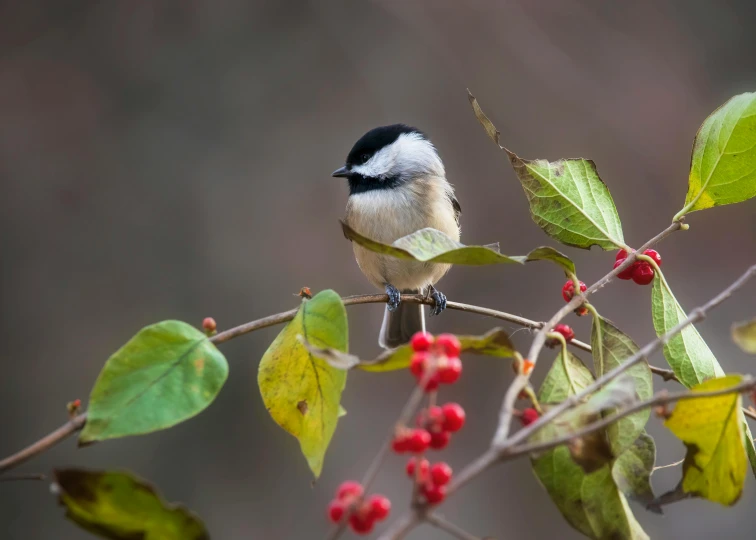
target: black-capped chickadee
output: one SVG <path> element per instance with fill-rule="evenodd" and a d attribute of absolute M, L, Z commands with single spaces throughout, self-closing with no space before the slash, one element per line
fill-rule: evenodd
<path fill-rule="evenodd" d="M 333 172 L 331 176 L 347 178 L 350 191 L 346 211 L 346 223 L 359 234 L 386 244 L 424 228 L 435 228 L 457 241 L 460 236 L 459 218 L 461 210 L 452 186 L 446 179 L 444 166 L 434 146 L 423 133 L 416 129 L 402 124 L 374 128 L 359 139 L 348 154 L 345 165 Z M 433 287 L 449 269 L 451 265 L 402 260 L 369 251 L 353 242 L 354 251 L 359 268 L 374 285 L 385 290 L 389 297 L 379 338 L 380 347 L 391 348 L 407 343 L 414 333 L 425 328 L 422 304 L 400 304 L 400 293 L 429 293 L 434 302 L 430 315 L 437 315 L 446 308 L 446 297 Z"/>

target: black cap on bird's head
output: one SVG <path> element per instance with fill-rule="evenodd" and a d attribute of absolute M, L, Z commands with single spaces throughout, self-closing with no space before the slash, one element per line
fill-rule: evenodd
<path fill-rule="evenodd" d="M 375 128 L 367 132 L 354 144 L 347 157 L 345 165 L 332 173 L 333 177 L 343 177 L 349 179 L 350 189 L 352 194 L 375 189 L 387 189 L 395 187 L 416 176 L 424 174 L 444 174 L 443 166 L 435 149 L 422 131 L 404 124 L 394 124 Z"/>

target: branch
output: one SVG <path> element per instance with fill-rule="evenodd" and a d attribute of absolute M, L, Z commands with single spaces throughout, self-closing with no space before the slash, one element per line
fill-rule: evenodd
<path fill-rule="evenodd" d="M 733 283 L 718 295 L 702 306 L 692 310 L 689 316 L 665 334 L 650 342 L 620 365 L 601 376 L 593 383 L 577 394 L 571 396 L 558 405 L 551 409 L 532 424 L 519 431 L 504 443 L 501 448 L 510 448 L 525 440 L 552 420 L 567 410 L 579 404 L 583 398 L 593 393 L 604 385 L 659 349 L 673 337 L 690 325 L 699 322 L 705 318 L 708 312 L 717 307 L 748 281 L 756 272 L 756 265 L 753 265 Z"/>
<path fill-rule="evenodd" d="M 421 522 L 421 516 L 416 512 L 413 512 L 406 514 L 398 520 L 377 539 L 379 540 L 402 540 L 406 534 Z"/>
<path fill-rule="evenodd" d="M 606 285 L 617 275 L 632 265 L 635 261 L 637 253 L 641 253 L 683 227 L 682 222 L 673 222 L 670 226 L 650 240 L 635 252 L 630 252 L 624 262 L 588 288 L 582 295 L 576 295 L 551 318 L 536 334 L 527 357 L 532 363 L 536 363 L 540 352 L 544 346 L 547 332 L 562 320 L 566 316 L 584 303 L 587 297 Z M 528 383 L 529 375 L 520 374 L 514 380 L 507 391 L 501 407 L 498 426 L 492 443 L 498 446 L 503 445 L 508 437 L 514 409 L 514 405 L 520 392 Z"/>
<path fill-rule="evenodd" d="M 0 461 L 0 473 L 15 467 L 67 438 L 74 433 L 82 429 L 85 423 L 87 413 L 84 412 L 38 441 L 23 450 Z M 218 333 L 208 340 L 217 345 L 254 331 L 291 321 L 298 312 L 297 308 L 252 321 Z M 460 311 L 477 314 L 508 322 L 531 329 L 543 329 L 544 323 L 496 310 L 467 304 L 448 301 L 447 308 Z M 361 304 L 385 303 L 389 300 L 387 294 L 374 294 L 372 295 L 355 295 L 342 298 L 344 305 L 348 306 Z M 402 295 L 402 301 L 412 303 L 431 305 L 435 302 L 424 295 Z M 577 341 L 573 341 L 573 345 L 584 350 L 590 351 L 590 345 Z"/>
<path fill-rule="evenodd" d="M 70 420 L 60 427 L 43 438 L 22 450 L 0 461 L 0 473 L 15 467 L 35 456 L 47 450 L 79 430 L 84 426 L 87 414 L 83 413 Z"/>
<path fill-rule="evenodd" d="M 453 523 L 448 521 L 440 516 L 429 514 L 425 518 L 428 523 L 448 533 L 452 536 L 460 540 L 480 540 L 479 538 L 465 531 Z"/>
<path fill-rule="evenodd" d="M 447 496 L 458 489 L 497 462 L 507 458 L 509 453 L 519 444 L 528 439 L 536 432 L 567 410 L 580 404 L 583 398 L 593 393 L 605 384 L 618 376 L 634 365 L 660 348 L 674 336 L 688 326 L 705 318 L 709 311 L 717 307 L 739 289 L 752 277 L 756 274 L 756 265 L 753 265 L 733 283 L 718 295 L 702 306 L 693 310 L 688 317 L 665 334 L 650 342 L 616 368 L 608 372 L 582 391 L 572 396 L 550 409 L 535 422 L 520 430 L 502 444 L 497 445 L 495 441 L 487 452 L 462 470 L 451 483 L 447 492 Z M 617 419 L 616 415 L 609 418 L 612 422 Z M 749 416 L 756 417 L 752 412 Z"/>
<path fill-rule="evenodd" d="M 682 400 L 714 397 L 727 394 L 747 392 L 756 388 L 756 381 L 749 377 L 745 377 L 742 382 L 732 387 L 704 392 L 688 391 L 673 393 L 662 392 L 658 393 L 652 398 L 635 404 L 617 413 L 585 427 L 573 433 L 564 435 L 548 441 L 526 444 L 514 447 L 505 452 L 504 456 L 500 456 L 500 460 L 508 460 L 521 455 L 544 451 L 569 442 L 604 428 L 627 416 L 644 409 L 659 405 L 664 405 Z"/>

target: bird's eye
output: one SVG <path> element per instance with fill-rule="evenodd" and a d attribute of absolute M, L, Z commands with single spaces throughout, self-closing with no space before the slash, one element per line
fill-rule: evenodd
<path fill-rule="evenodd" d="M 360 160 L 363 164 L 367 162 L 370 158 L 370 155 L 366 153 L 360 156 Z"/>

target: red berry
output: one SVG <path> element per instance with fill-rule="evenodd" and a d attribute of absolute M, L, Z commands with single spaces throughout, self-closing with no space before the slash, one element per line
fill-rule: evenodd
<path fill-rule="evenodd" d="M 462 363 L 459 357 L 453 356 L 449 356 L 446 360 L 445 365 L 439 368 L 438 374 L 440 379 L 440 382 L 448 384 L 452 384 L 458 380 L 462 372 Z"/>
<path fill-rule="evenodd" d="M 638 266 L 634 271 L 632 279 L 637 284 L 642 285 L 646 285 L 652 282 L 654 278 L 655 273 L 651 265 L 645 262 L 641 262 Z"/>
<path fill-rule="evenodd" d="M 623 249 L 621 249 L 617 254 L 615 260 L 618 261 L 626 259 L 628 255 L 627 251 Z"/>
<path fill-rule="evenodd" d="M 427 500 L 429 504 L 437 504 L 443 501 L 446 495 L 446 486 L 442 485 L 428 484 L 423 487 L 423 494 Z"/>
<path fill-rule="evenodd" d="M 444 420 L 444 415 L 440 406 L 434 406 L 423 410 L 418 415 L 416 421 L 417 426 L 424 428 L 430 432 L 441 431 Z"/>
<path fill-rule="evenodd" d="M 408 450 L 414 453 L 422 453 L 427 449 L 431 441 L 431 434 L 424 429 L 414 429 L 408 439 Z"/>
<path fill-rule="evenodd" d="M 329 503 L 328 510 L 328 516 L 330 520 L 334 523 L 340 522 L 345 512 L 345 507 L 342 501 L 335 499 Z"/>
<path fill-rule="evenodd" d="M 447 431 L 442 431 L 440 432 L 431 434 L 431 438 L 430 447 L 436 450 L 440 450 L 445 448 L 449 443 L 451 437 L 451 433 Z"/>
<path fill-rule="evenodd" d="M 415 352 L 412 356 L 410 366 L 410 370 L 412 374 L 419 378 L 420 378 L 424 371 L 429 357 L 428 352 Z"/>
<path fill-rule="evenodd" d="M 371 532 L 374 526 L 374 521 L 370 515 L 361 515 L 361 513 L 353 513 L 350 517 L 349 521 L 352 528 L 355 533 L 362 534 L 367 534 Z"/>
<path fill-rule="evenodd" d="M 539 414 L 537 410 L 533 408 L 526 408 L 522 413 L 520 417 L 521 423 L 525 426 L 529 425 L 536 421 L 539 417 Z"/>
<path fill-rule="evenodd" d="M 459 340 L 454 334 L 441 334 L 436 339 L 436 343 L 443 351 L 447 357 L 458 357 L 461 352 L 461 345 Z"/>
<path fill-rule="evenodd" d="M 440 381 L 440 376 L 437 371 L 430 376 L 425 384 L 425 391 L 428 392 L 435 390 L 439 387 Z M 418 377 L 418 382 L 422 382 L 423 376 Z"/>
<path fill-rule="evenodd" d="M 622 280 L 628 280 L 632 279 L 633 273 L 638 264 L 637 260 L 627 268 L 619 273 L 617 277 Z M 626 261 L 622 259 L 615 262 L 614 267 L 615 269 Z"/>
<path fill-rule="evenodd" d="M 409 437 L 405 434 L 400 434 L 395 436 L 392 442 L 392 448 L 394 452 L 399 454 L 406 453 L 409 449 Z"/>
<path fill-rule="evenodd" d="M 429 333 L 425 332 L 417 332 L 411 339 L 410 344 L 412 349 L 417 352 L 422 351 L 428 351 L 430 347 L 434 341 L 433 335 Z"/>
<path fill-rule="evenodd" d="M 367 503 L 369 507 L 369 514 L 372 519 L 380 521 L 384 519 L 389 515 L 391 507 L 390 499 L 382 495 L 373 495 L 368 499 Z"/>
<path fill-rule="evenodd" d="M 433 465 L 430 470 L 431 478 L 435 485 L 440 486 L 447 484 L 451 480 L 452 474 L 452 469 L 447 463 L 443 462 L 438 462 Z"/>
<path fill-rule="evenodd" d="M 569 302 L 573 298 L 575 294 L 575 286 L 572 280 L 568 280 L 564 285 L 562 289 L 562 295 L 565 302 Z M 585 292 L 587 287 L 581 280 L 579 283 L 581 292 Z"/>
<path fill-rule="evenodd" d="M 424 482 L 427 478 L 430 467 L 429 461 L 426 459 L 421 459 L 419 467 L 419 471 L 417 471 L 417 461 L 415 457 L 411 457 L 406 466 L 406 472 L 409 477 L 414 479 L 416 475 L 416 471 L 419 475 L 419 481 Z"/>
<path fill-rule="evenodd" d="M 336 494 L 336 500 L 343 500 L 348 497 L 361 497 L 363 493 L 363 489 L 362 485 L 358 482 L 354 481 L 344 481 L 338 488 Z"/>
<path fill-rule="evenodd" d="M 449 432 L 455 432 L 461 429 L 465 422 L 466 417 L 464 409 L 458 403 L 447 403 L 442 408 L 444 416 L 444 421 L 443 428 Z"/>
<path fill-rule="evenodd" d="M 563 324 L 559 324 L 554 327 L 553 331 L 559 333 L 564 337 L 566 342 L 570 342 L 574 337 L 574 332 L 570 326 Z"/>
<path fill-rule="evenodd" d="M 645 250 L 643 254 L 651 258 L 655 262 L 657 266 L 661 266 L 662 262 L 662 260 L 660 255 L 657 251 L 652 249 L 647 249 L 649 250 Z"/>
<path fill-rule="evenodd" d="M 203 328 L 206 332 L 215 332 L 217 328 L 216 322 L 212 317 L 208 317 L 203 320 L 202 326 Z"/>

